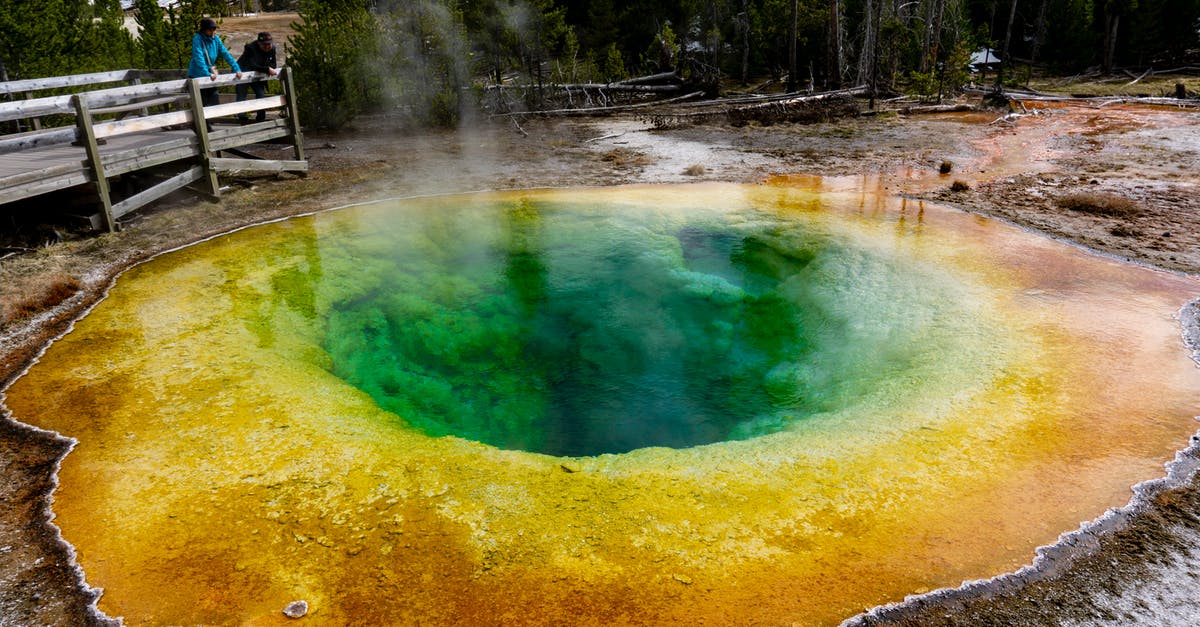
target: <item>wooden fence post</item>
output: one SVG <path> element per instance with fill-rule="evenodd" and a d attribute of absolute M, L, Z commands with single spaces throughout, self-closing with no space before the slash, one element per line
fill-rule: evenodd
<path fill-rule="evenodd" d="M 211 166 L 212 153 L 199 85 L 200 78 L 193 78 L 188 80 L 188 84 L 194 129 L 198 138 L 201 163 L 204 169 L 204 177 L 207 181 L 211 196 L 214 201 L 218 200 L 220 196 L 219 182 L 215 171 Z"/>
<path fill-rule="evenodd" d="M 33 130 L 41 130 L 42 128 L 41 119 L 38 117 L 34 117 L 30 120 Z M 33 91 L 25 92 L 24 98 L 27 100 L 33 100 Z"/>
<path fill-rule="evenodd" d="M 285 66 L 280 72 L 280 78 L 283 88 L 286 105 L 286 113 L 293 143 L 295 161 L 305 161 L 303 142 L 303 138 L 300 121 L 295 87 L 291 69 Z"/>
<path fill-rule="evenodd" d="M 128 81 L 131 86 L 141 85 L 142 81 L 140 75 L 135 74 Z M 144 117 L 148 116 L 150 114 L 148 108 L 143 108 L 139 110 L 140 115 Z M 130 70 L 131 73 L 135 73 L 137 70 Z"/>
<path fill-rule="evenodd" d="M 112 212 L 111 197 L 106 175 L 99 149 L 99 145 L 94 131 L 85 93 L 75 94 L 72 99 L 76 112 L 76 121 L 78 132 L 78 140 L 84 146 L 96 185 L 99 199 L 102 206 L 102 216 L 106 229 L 110 232 L 115 232 L 118 228 Z"/>

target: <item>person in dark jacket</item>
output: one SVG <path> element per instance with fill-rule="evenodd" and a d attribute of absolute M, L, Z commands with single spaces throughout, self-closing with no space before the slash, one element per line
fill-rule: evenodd
<path fill-rule="evenodd" d="M 241 78 L 242 72 L 238 63 L 224 45 L 220 37 L 216 36 L 217 24 L 212 18 L 204 18 L 199 23 L 198 32 L 193 36 L 191 57 L 188 69 L 188 78 L 195 78 L 209 77 L 214 82 L 218 76 L 216 64 L 219 59 L 225 59 L 236 74 L 236 78 Z M 220 104 L 216 87 L 201 90 L 201 99 L 204 106 L 209 106 Z"/>
<path fill-rule="evenodd" d="M 267 32 L 260 32 L 256 40 L 246 44 L 243 52 L 238 61 L 240 67 L 246 70 L 274 76 L 278 73 L 276 57 L 276 52 L 271 34 Z M 257 100 L 265 97 L 266 81 L 255 81 L 247 84 L 243 83 L 235 86 L 237 102 L 247 100 L 249 89 L 253 89 Z M 265 110 L 257 110 L 255 122 L 261 122 L 265 120 L 266 114 Z M 248 122 L 247 114 L 243 113 L 238 115 L 238 119 L 244 124 Z"/>

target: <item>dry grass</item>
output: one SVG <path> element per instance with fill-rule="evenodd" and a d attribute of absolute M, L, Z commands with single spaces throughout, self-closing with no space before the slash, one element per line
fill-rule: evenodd
<path fill-rule="evenodd" d="M 683 174 L 689 176 L 700 176 L 706 174 L 707 170 L 705 166 L 700 164 L 694 164 L 688 166 L 684 169 Z"/>
<path fill-rule="evenodd" d="M 1141 213 L 1141 208 L 1134 201 L 1128 198 L 1114 194 L 1101 192 L 1082 192 L 1070 194 L 1060 197 L 1056 201 L 1059 207 L 1077 212 L 1114 217 L 1130 217 Z"/>
<path fill-rule="evenodd" d="M 605 153 L 601 156 L 601 160 L 611 164 L 617 168 L 626 168 L 643 167 L 651 164 L 652 160 L 646 154 L 626 148 L 616 148 Z"/>
<path fill-rule="evenodd" d="M 1163 74 L 1146 77 L 1131 85 L 1133 79 L 1126 76 L 1094 77 L 1089 80 L 1064 80 L 1060 78 L 1036 78 L 1029 83 L 1030 87 L 1044 92 L 1085 96 L 1156 96 L 1173 97 L 1176 83 L 1182 83 L 1190 94 L 1200 93 L 1200 78 L 1191 75 L 1177 74 Z"/>
<path fill-rule="evenodd" d="M 79 291 L 83 286 L 75 276 L 59 272 L 54 274 L 17 278 L 5 291 L 6 298 L 0 304 L 0 328 L 12 322 L 55 307 Z"/>
<path fill-rule="evenodd" d="M 1115 236 L 1122 237 L 1139 237 L 1143 234 L 1140 230 L 1131 228 L 1125 225 L 1118 225 L 1109 229 L 1109 233 Z"/>

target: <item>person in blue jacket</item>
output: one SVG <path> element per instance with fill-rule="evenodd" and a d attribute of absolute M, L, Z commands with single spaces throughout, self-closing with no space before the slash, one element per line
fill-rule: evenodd
<path fill-rule="evenodd" d="M 192 43 L 191 58 L 187 74 L 189 78 L 195 78 L 210 77 L 214 82 L 218 76 L 216 64 L 219 59 L 223 59 L 227 61 L 239 79 L 243 76 L 239 65 L 234 57 L 227 49 L 220 38 L 216 36 L 217 24 L 212 18 L 203 18 L 199 24 L 198 32 L 193 36 Z M 203 106 L 209 106 L 220 104 L 216 87 L 201 90 L 201 98 Z"/>

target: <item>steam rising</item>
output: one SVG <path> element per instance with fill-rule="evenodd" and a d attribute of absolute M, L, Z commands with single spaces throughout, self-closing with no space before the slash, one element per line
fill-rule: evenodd
<path fill-rule="evenodd" d="M 436 0 L 392 1 L 378 3 L 374 12 L 378 25 L 376 46 L 380 62 L 372 68 L 377 74 L 373 77 L 382 88 L 384 104 L 413 118 L 447 126 L 473 122 L 476 114 L 476 92 L 472 88 L 478 78 L 485 76 L 494 81 L 501 77 L 537 39 L 537 10 L 522 0 L 495 3 L 492 7 L 474 9 L 482 18 L 477 20 Z"/>

